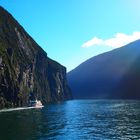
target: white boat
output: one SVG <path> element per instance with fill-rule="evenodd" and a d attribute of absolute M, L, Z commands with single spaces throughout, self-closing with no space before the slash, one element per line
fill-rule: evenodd
<path fill-rule="evenodd" d="M 4 109 L 0 110 L 0 114 L 2 112 L 8 112 L 20 110 L 25 110 L 39 108 L 43 108 L 44 107 L 41 102 L 40 100 L 30 100 L 28 106 L 21 107 L 13 108 Z"/>
<path fill-rule="evenodd" d="M 41 102 L 40 100 L 33 100 L 35 101 L 30 101 L 29 104 L 30 107 L 39 108 L 40 108 L 44 107 Z"/>

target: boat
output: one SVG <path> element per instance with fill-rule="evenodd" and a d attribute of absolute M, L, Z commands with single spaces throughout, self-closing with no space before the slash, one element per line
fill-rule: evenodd
<path fill-rule="evenodd" d="M 37 100 L 30 100 L 29 103 L 29 107 L 40 108 L 44 107 L 41 102 L 42 101 L 35 99 Z"/>
<path fill-rule="evenodd" d="M 37 109 L 42 108 L 44 107 L 41 102 L 40 100 L 30 100 L 28 104 L 28 106 L 19 107 L 15 108 L 7 108 L 0 110 L 0 114 L 2 112 L 8 112 L 21 110 L 25 110 L 37 108 Z"/>

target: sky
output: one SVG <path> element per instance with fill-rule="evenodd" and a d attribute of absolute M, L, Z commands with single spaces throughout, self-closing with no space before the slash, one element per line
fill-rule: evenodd
<path fill-rule="evenodd" d="M 105 52 L 122 46 L 132 41 L 136 40 L 140 38 L 140 0 L 0 0 L 0 5 L 9 11 L 18 21 L 33 38 L 47 53 L 49 57 L 55 60 L 66 67 L 68 72 L 73 69 L 81 63 L 86 60 L 94 56 Z"/>

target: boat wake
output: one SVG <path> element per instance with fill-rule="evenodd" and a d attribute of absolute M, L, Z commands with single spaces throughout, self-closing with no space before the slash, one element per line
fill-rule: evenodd
<path fill-rule="evenodd" d="M 0 110 L 0 114 L 2 112 L 9 112 L 14 111 L 23 110 L 36 109 L 41 109 L 43 106 L 39 107 L 22 107 L 14 108 L 4 109 Z"/>

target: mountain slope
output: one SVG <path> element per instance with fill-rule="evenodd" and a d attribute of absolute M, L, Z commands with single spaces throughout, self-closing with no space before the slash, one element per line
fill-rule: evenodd
<path fill-rule="evenodd" d="M 54 61 L 47 57 L 47 54 L 43 50 L 26 32 L 22 27 L 7 11 L 0 7 L 0 108 L 7 107 L 24 106 L 28 104 L 29 99 L 40 99 L 44 104 L 48 102 L 59 101 L 69 99 L 71 99 L 71 93 L 66 80 L 66 68 Z"/>
<path fill-rule="evenodd" d="M 70 72 L 67 74 L 69 84 L 73 92 L 74 99 L 75 98 L 98 98 L 127 99 L 135 99 L 140 98 L 140 45 L 140 40 L 131 43 L 127 45 L 117 49 L 111 51 L 94 57 L 86 61 Z"/>

